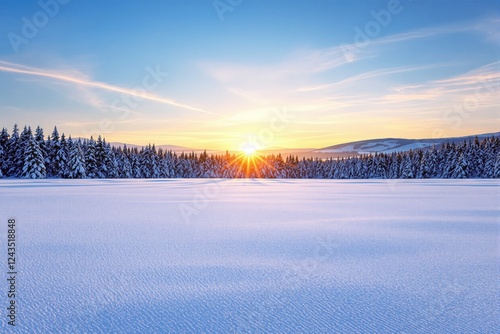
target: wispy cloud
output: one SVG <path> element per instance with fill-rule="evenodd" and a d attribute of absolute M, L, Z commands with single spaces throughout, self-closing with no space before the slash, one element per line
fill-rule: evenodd
<path fill-rule="evenodd" d="M 354 41 L 327 48 L 298 50 L 292 53 L 282 61 L 274 64 L 259 65 L 231 63 L 225 63 L 205 61 L 198 64 L 205 73 L 219 81 L 225 83 L 236 81 L 246 81 L 250 78 L 262 81 L 289 77 L 297 75 L 311 75 L 331 70 L 353 62 L 375 57 L 374 50 L 381 46 L 409 42 L 414 40 L 430 38 L 456 33 L 480 33 L 491 41 L 500 42 L 500 31 L 498 27 L 500 23 L 500 17 L 492 17 L 470 22 L 415 30 L 371 39 L 362 45 L 357 45 Z M 358 52 L 361 46 L 362 52 Z M 352 57 L 348 54 L 353 52 Z"/>
<path fill-rule="evenodd" d="M 482 92 L 491 92 L 500 89 L 500 60 L 472 70 L 466 73 L 449 78 L 429 81 L 418 85 L 412 85 L 395 87 L 393 90 L 397 92 L 397 95 L 392 95 L 388 97 L 394 97 L 398 95 L 407 99 L 424 99 L 435 98 L 439 96 L 459 94 L 463 96 L 465 93 L 478 95 Z"/>
<path fill-rule="evenodd" d="M 401 73 L 421 70 L 425 70 L 443 66 L 446 66 L 442 64 L 434 64 L 432 65 L 414 66 L 410 66 L 390 68 L 370 71 L 353 76 L 349 77 L 345 79 L 334 83 L 322 84 L 314 86 L 302 87 L 297 89 L 298 92 L 304 92 L 327 89 L 341 86 L 354 83 L 358 81 L 375 78 L 388 75 Z M 449 66 L 450 64 L 445 65 Z"/>
<path fill-rule="evenodd" d="M 195 111 L 212 114 L 212 112 L 175 101 L 175 100 L 162 97 L 149 93 L 143 92 L 139 92 L 135 90 L 86 79 L 76 76 L 60 73 L 56 71 L 52 71 L 36 68 L 14 63 L 3 61 L 0 60 L 0 71 L 34 76 L 47 78 L 60 81 L 67 82 L 80 86 L 90 87 L 108 91 L 126 94 L 148 100 L 166 104 L 185 109 Z"/>

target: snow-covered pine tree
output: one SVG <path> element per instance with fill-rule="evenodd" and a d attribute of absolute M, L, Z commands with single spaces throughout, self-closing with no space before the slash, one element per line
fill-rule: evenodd
<path fill-rule="evenodd" d="M 376 168 L 375 174 L 376 178 L 380 178 L 384 179 L 387 178 L 388 162 L 387 164 L 388 159 L 386 155 L 384 154 L 380 154 L 376 156 L 376 158 L 374 168 Z"/>
<path fill-rule="evenodd" d="M 495 172 L 495 168 L 497 164 L 497 155 L 494 148 L 494 141 L 493 141 L 488 138 L 484 140 L 484 163 L 483 170 L 480 177 L 485 178 L 494 178 Z"/>
<path fill-rule="evenodd" d="M 403 163 L 403 167 L 401 177 L 403 179 L 412 179 L 415 177 L 412 170 L 412 164 L 410 156 L 407 154 L 404 155 Z"/>
<path fill-rule="evenodd" d="M 69 136 L 68 142 L 68 146 L 70 151 L 69 155 L 68 168 L 68 172 L 67 177 L 73 179 L 82 179 L 86 177 L 85 166 L 85 158 L 81 148 L 81 143 L 79 139 L 75 144 Z"/>
<path fill-rule="evenodd" d="M 95 152 L 96 148 L 95 147 L 95 142 L 92 136 L 91 136 L 90 140 L 86 143 L 85 158 L 85 165 L 86 177 L 89 178 L 97 178 L 98 176 L 97 166 Z"/>
<path fill-rule="evenodd" d="M 19 158 L 22 153 L 20 142 L 19 131 L 17 124 L 15 124 L 11 135 L 8 142 L 6 151 L 7 159 L 8 170 L 6 174 L 8 176 L 19 176 L 22 171 L 23 160 L 19 161 L 16 159 Z"/>
<path fill-rule="evenodd" d="M 441 177 L 444 178 L 451 178 L 455 169 L 456 164 L 460 154 L 457 150 L 455 144 L 450 145 L 448 142 L 445 146 L 445 150 L 443 152 L 444 159 L 442 160 L 441 160 L 443 165 L 442 169 L 443 171 Z"/>
<path fill-rule="evenodd" d="M 60 142 L 60 146 L 59 150 L 56 154 L 56 161 L 58 161 L 59 165 L 59 169 L 57 172 L 58 177 L 64 178 L 68 178 L 69 176 L 69 170 L 68 166 L 69 156 L 69 150 L 67 142 L 64 133 L 61 135 Z"/>
<path fill-rule="evenodd" d="M 142 172 L 140 156 L 137 148 L 134 148 L 131 153 L 130 157 L 130 161 L 132 169 L 133 174 L 132 178 L 141 178 L 143 177 Z"/>
<path fill-rule="evenodd" d="M 159 160 L 157 155 L 155 146 L 147 145 L 149 146 L 142 148 L 140 156 L 142 177 L 147 178 L 158 178 L 160 175 L 160 167 Z"/>
<path fill-rule="evenodd" d="M 7 174 L 9 167 L 7 159 L 8 159 L 7 152 L 7 148 L 10 135 L 8 133 L 7 129 L 3 128 L 2 127 L 2 131 L 0 133 L 0 146 L 2 150 L 2 152 L 0 155 L 0 172 L 1 170 L 3 177 Z"/>
<path fill-rule="evenodd" d="M 429 178 L 431 177 L 430 162 L 430 151 L 426 151 L 422 156 L 419 165 L 419 167 L 416 178 L 422 179 L 423 178 Z"/>
<path fill-rule="evenodd" d="M 24 126 L 24 128 L 20 135 L 19 140 L 19 149 L 18 149 L 15 157 L 15 161 L 17 161 L 17 168 L 16 168 L 19 172 L 14 176 L 20 177 L 22 173 L 22 171 L 24 164 L 24 156 L 25 148 L 27 145 L 30 139 L 33 135 L 32 134 L 31 127 Z"/>
<path fill-rule="evenodd" d="M 170 178 L 174 177 L 174 165 L 173 158 L 171 152 L 172 151 L 168 151 L 166 152 L 165 152 L 160 162 L 162 177 L 166 178 Z"/>
<path fill-rule="evenodd" d="M 469 173 L 469 164 L 465 156 L 465 153 L 461 153 L 458 159 L 457 158 L 457 163 L 453 172 L 450 178 L 459 179 L 467 178 Z"/>
<path fill-rule="evenodd" d="M 497 153 L 496 158 L 494 166 L 493 175 L 492 177 L 497 179 L 500 178 L 500 151 L 498 152 Z"/>
<path fill-rule="evenodd" d="M 392 179 L 398 178 L 399 165 L 397 163 L 397 158 L 396 153 L 393 152 L 388 158 L 388 167 L 387 178 Z"/>
<path fill-rule="evenodd" d="M 107 174 L 106 175 L 107 178 L 118 178 L 119 176 L 118 164 L 116 158 L 115 154 L 109 143 L 105 143 L 105 152 L 104 163 L 106 167 Z"/>
<path fill-rule="evenodd" d="M 59 176 L 60 166 L 60 162 L 58 156 L 58 154 L 61 148 L 60 139 L 59 132 L 58 134 L 57 126 L 55 126 L 53 131 L 50 137 L 50 139 L 47 143 L 47 158 L 45 159 L 46 163 L 47 171 L 48 176 Z"/>
<path fill-rule="evenodd" d="M 95 159 L 97 171 L 97 178 L 106 178 L 108 173 L 108 171 L 106 163 L 107 158 L 106 145 L 105 141 L 102 138 L 100 134 L 95 144 Z"/>
<path fill-rule="evenodd" d="M 123 154 L 120 159 L 121 164 L 120 165 L 120 177 L 123 178 L 133 178 L 133 174 L 132 165 L 127 155 Z"/>
<path fill-rule="evenodd" d="M 0 144 L 0 166 L 2 165 L 5 158 L 5 156 L 3 146 L 4 145 Z M 0 178 L 4 177 L 3 176 L 2 168 L 0 168 Z"/>
<path fill-rule="evenodd" d="M 42 154 L 37 142 L 34 140 L 33 136 L 30 136 L 25 146 L 24 151 L 24 164 L 22 170 L 21 177 L 31 179 L 42 179 L 46 177 L 46 170 Z"/>
<path fill-rule="evenodd" d="M 10 136 L 7 129 L 3 127 L 0 133 L 0 146 L 1 144 L 3 148 L 6 149 Z"/>
<path fill-rule="evenodd" d="M 427 169 L 429 173 L 429 178 L 438 178 L 439 176 L 439 170 L 438 165 L 439 153 L 435 146 L 432 146 L 432 147 L 429 152 L 428 157 L 425 162 L 426 162 Z"/>
<path fill-rule="evenodd" d="M 37 126 L 35 133 L 35 142 L 36 140 L 38 144 L 44 158 L 44 162 L 47 156 L 47 149 L 44 135 L 43 130 L 40 126 Z"/>

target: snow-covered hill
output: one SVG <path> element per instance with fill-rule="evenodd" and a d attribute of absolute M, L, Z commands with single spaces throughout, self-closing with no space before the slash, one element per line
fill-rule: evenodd
<path fill-rule="evenodd" d="M 408 151 L 409 150 L 430 148 L 434 145 L 438 146 L 447 142 L 462 142 L 465 140 L 474 139 L 476 135 L 471 136 L 433 139 L 412 139 L 392 138 L 376 139 L 352 142 L 327 147 L 314 151 L 316 153 L 348 153 L 354 155 L 370 153 L 388 153 Z M 479 139 L 487 137 L 496 136 L 500 135 L 500 131 L 496 133 L 493 133 L 477 135 Z"/>

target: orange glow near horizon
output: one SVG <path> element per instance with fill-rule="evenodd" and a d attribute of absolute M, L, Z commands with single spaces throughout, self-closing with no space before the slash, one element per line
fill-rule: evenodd
<path fill-rule="evenodd" d="M 248 151 L 242 151 L 233 158 L 228 165 L 237 167 L 236 175 L 244 176 L 246 178 L 261 178 L 262 176 L 261 170 L 266 167 L 270 170 L 274 171 L 275 170 L 274 166 L 270 165 L 265 159 L 258 154 L 257 150 L 251 151 L 249 148 Z"/>

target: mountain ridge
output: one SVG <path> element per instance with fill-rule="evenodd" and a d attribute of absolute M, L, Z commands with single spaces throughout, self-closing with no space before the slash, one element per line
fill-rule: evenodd
<path fill-rule="evenodd" d="M 496 132 L 492 133 L 476 134 L 457 137 L 431 138 L 414 139 L 400 138 L 384 138 L 364 140 L 345 143 L 325 147 L 315 151 L 317 153 L 348 153 L 356 155 L 365 154 L 403 152 L 408 151 L 411 149 L 428 149 L 436 145 L 440 145 L 447 142 L 451 143 L 455 143 L 473 139 L 477 136 L 479 139 L 494 136 L 499 136 L 500 132 Z"/>

